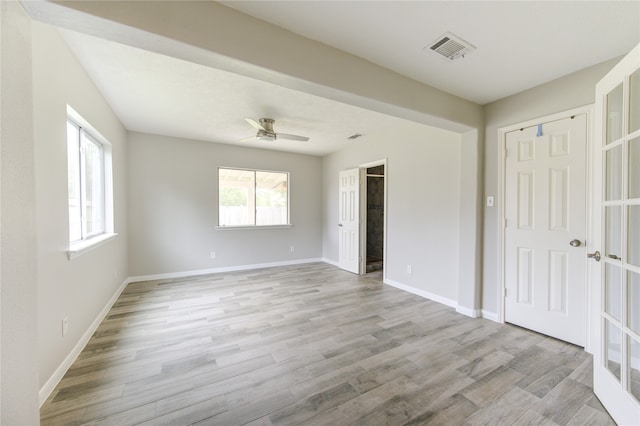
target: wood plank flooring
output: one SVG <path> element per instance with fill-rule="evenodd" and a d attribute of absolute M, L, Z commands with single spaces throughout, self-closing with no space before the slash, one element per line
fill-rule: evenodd
<path fill-rule="evenodd" d="M 513 326 L 465 317 L 448 307 L 382 284 L 380 272 L 358 277 L 322 263 L 129 284 L 86 347 L 40 410 L 42 425 L 106 424 L 111 425 L 269 425 L 273 424 L 338 425 L 488 425 L 553 425 L 614 424 L 592 392 L 592 358 L 581 348 Z"/>

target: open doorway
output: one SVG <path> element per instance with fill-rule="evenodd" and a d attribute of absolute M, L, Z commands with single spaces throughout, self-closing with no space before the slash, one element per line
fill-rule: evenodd
<path fill-rule="evenodd" d="M 384 243 L 385 187 L 385 166 L 382 164 L 366 168 L 366 205 L 366 258 L 365 273 L 380 271 L 383 269 L 384 254 Z"/>

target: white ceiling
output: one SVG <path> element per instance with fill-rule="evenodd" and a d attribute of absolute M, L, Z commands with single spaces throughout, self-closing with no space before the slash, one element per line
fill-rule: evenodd
<path fill-rule="evenodd" d="M 640 1 L 602 1 L 323 1 L 222 1 L 224 5 L 306 37 L 350 53 L 447 92 L 483 105 L 626 53 L 640 41 Z M 450 61 L 424 48 L 446 32 L 451 32 L 475 46 L 477 50 L 460 60 Z"/>
<path fill-rule="evenodd" d="M 356 55 L 409 77 L 480 104 L 487 103 L 624 54 L 640 41 L 640 1 L 573 2 L 409 2 L 387 1 L 376 2 L 242 1 L 223 4 L 291 31 Z M 392 126 L 410 125 L 406 121 L 228 72 L 81 34 L 63 30 L 65 39 L 127 129 L 146 133 L 320 155 L 324 155 L 354 143 L 366 143 L 367 137 L 386 131 Z M 477 50 L 460 60 L 452 62 L 422 49 L 447 30 L 476 45 Z M 310 142 L 238 142 L 256 132 L 243 119 L 268 117 L 276 119 L 275 131 L 311 137 Z M 367 135 L 355 142 L 347 142 L 346 138 L 356 132 Z"/>
<path fill-rule="evenodd" d="M 61 30 L 64 38 L 123 124 L 128 130 L 174 137 L 232 144 L 242 146 L 272 149 L 315 155 L 325 155 L 350 145 L 365 142 L 367 136 L 355 141 L 346 140 L 355 133 L 370 135 L 379 134 L 391 126 L 410 125 L 404 120 L 308 94 L 251 78 L 67 30 Z M 275 118 L 274 131 L 310 137 L 309 142 L 291 141 L 280 139 L 272 142 L 240 140 L 255 135 L 257 131 L 246 122 L 245 117 L 257 120 L 262 117 Z"/>

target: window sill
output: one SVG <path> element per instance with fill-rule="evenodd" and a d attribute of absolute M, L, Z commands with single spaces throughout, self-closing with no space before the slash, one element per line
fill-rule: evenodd
<path fill-rule="evenodd" d="M 251 226 L 216 226 L 215 230 L 238 230 L 259 229 L 263 230 L 266 229 L 284 229 L 292 227 L 291 223 L 286 225 L 273 225 Z"/>
<path fill-rule="evenodd" d="M 66 253 L 69 260 L 76 258 L 83 254 L 92 250 L 114 239 L 118 234 L 116 233 L 107 233 L 92 238 L 88 240 L 82 241 L 74 244 L 70 246 Z"/>

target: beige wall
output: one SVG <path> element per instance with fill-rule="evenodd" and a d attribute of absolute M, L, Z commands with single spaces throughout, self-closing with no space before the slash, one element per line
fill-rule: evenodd
<path fill-rule="evenodd" d="M 36 281 L 36 246 L 35 221 L 36 203 L 34 191 L 34 158 L 31 67 L 31 22 L 18 3 L 11 1 L 1 1 L 0 7 L 0 292 L 0 425 L 39 425 L 38 398 L 38 367 Z"/>
<path fill-rule="evenodd" d="M 461 140 L 459 134 L 448 131 L 398 119 L 398 125 L 388 128 L 385 134 L 362 138 L 356 145 L 325 157 L 323 161 L 323 245 L 324 257 L 333 262 L 338 262 L 338 175 L 341 170 L 358 167 L 369 162 L 387 158 L 385 173 L 388 200 L 385 214 L 387 223 L 386 276 L 388 280 L 456 303 L 458 296 L 458 274 L 461 266 L 458 262 L 460 205 L 459 197 L 461 180 L 460 175 Z M 412 265 L 412 274 L 407 274 L 407 264 Z"/>
<path fill-rule="evenodd" d="M 71 353 L 111 298 L 128 276 L 127 239 L 127 184 L 126 131 L 54 27 L 32 21 L 34 115 L 33 130 L 35 141 L 36 215 L 38 294 L 38 342 L 40 387 L 52 384 L 47 381 L 60 375 L 60 367 Z M 68 236 L 67 169 L 66 146 L 66 125 L 67 103 L 111 143 L 112 152 L 114 196 L 114 222 L 117 238 L 72 260 L 67 260 Z M 61 322 L 65 316 L 69 322 L 69 333 L 63 337 L 61 331 Z"/>
<path fill-rule="evenodd" d="M 130 132 L 129 141 L 129 167 L 130 275 L 134 277 L 208 270 L 261 264 L 294 262 L 322 258 L 322 219 L 322 166 L 320 157 L 157 136 Z M 290 172 L 291 228 L 215 230 L 218 221 L 217 198 L 217 167 L 232 167 Z M 209 258 L 212 251 L 216 251 L 216 259 Z"/>
<path fill-rule="evenodd" d="M 393 116 L 465 134 L 465 147 L 471 147 L 460 160 L 473 167 L 464 171 L 458 189 L 447 196 L 460 203 L 458 213 L 464 222 L 459 224 L 465 233 L 465 246 L 455 256 L 475 270 L 463 275 L 459 290 L 465 296 L 464 305 L 468 314 L 479 310 L 480 244 L 481 231 L 477 220 L 483 216 L 479 203 L 482 169 L 483 107 L 408 78 L 352 55 L 297 35 L 214 2 L 123 2 L 117 9 L 104 2 L 30 2 L 25 4 L 35 18 L 123 43 L 190 61 L 219 68 Z M 473 197 L 466 197 L 471 189 Z"/>
<path fill-rule="evenodd" d="M 482 255 L 483 199 L 482 195 L 484 170 L 482 165 L 484 148 L 483 139 L 484 135 L 482 131 L 475 130 L 461 134 L 460 165 L 460 187 L 458 195 L 460 202 L 458 264 L 459 262 L 458 293 L 458 310 L 467 315 L 475 317 L 481 316 L 482 272 Z"/>
<path fill-rule="evenodd" d="M 494 102 L 485 106 L 486 143 L 485 148 L 485 197 L 492 194 L 497 201 L 494 208 L 485 207 L 484 213 L 483 280 L 482 305 L 484 310 L 493 314 L 497 314 L 498 281 L 501 268 L 500 258 L 499 223 L 499 206 L 501 202 L 499 191 L 499 151 L 498 130 L 503 127 L 592 104 L 595 100 L 595 85 L 613 66 L 619 60 L 615 59 L 597 65 L 512 96 Z"/>

